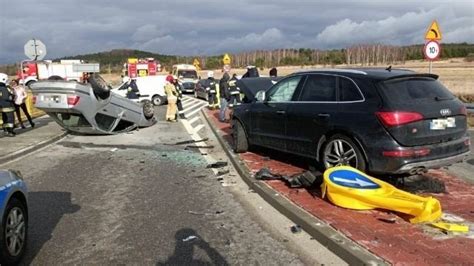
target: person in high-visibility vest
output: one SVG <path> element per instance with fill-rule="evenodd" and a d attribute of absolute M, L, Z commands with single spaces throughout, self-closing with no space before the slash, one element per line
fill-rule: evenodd
<path fill-rule="evenodd" d="M 217 109 L 218 107 L 217 91 L 216 86 L 216 82 L 214 78 L 214 73 L 213 71 L 209 71 L 208 74 L 208 78 L 205 85 L 206 85 L 206 90 L 208 94 L 208 104 L 209 109 Z"/>
<path fill-rule="evenodd" d="M 177 122 L 176 117 L 176 111 L 177 93 L 175 85 L 173 84 L 174 80 L 173 76 L 169 75 L 166 78 L 165 91 L 167 98 L 168 103 L 167 105 L 166 120 L 169 122 Z"/>
<path fill-rule="evenodd" d="M 15 109 L 14 104 L 14 95 L 12 91 L 7 87 L 8 79 L 8 75 L 4 74 L 5 73 L 0 73 L 0 111 L 2 115 L 3 127 L 4 130 L 9 137 L 13 137 L 16 135 L 14 131 L 14 113 Z"/>

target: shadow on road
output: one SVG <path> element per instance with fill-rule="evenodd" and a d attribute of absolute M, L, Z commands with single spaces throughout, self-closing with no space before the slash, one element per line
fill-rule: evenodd
<path fill-rule="evenodd" d="M 29 192 L 28 196 L 29 220 L 29 227 L 27 247 L 26 252 L 21 264 L 24 265 L 30 265 L 44 245 L 52 236 L 52 234 L 56 226 L 64 215 L 74 213 L 80 210 L 80 206 L 71 203 L 71 192 L 43 191 L 39 192 Z"/>
<path fill-rule="evenodd" d="M 176 243 L 174 253 L 164 262 L 159 262 L 155 265 L 229 265 L 225 259 L 218 251 L 213 248 L 200 236 L 199 236 L 195 230 L 187 228 L 178 230 L 175 235 Z M 206 261 L 199 259 L 194 259 L 195 248 L 199 248 L 205 252 L 211 261 Z"/>

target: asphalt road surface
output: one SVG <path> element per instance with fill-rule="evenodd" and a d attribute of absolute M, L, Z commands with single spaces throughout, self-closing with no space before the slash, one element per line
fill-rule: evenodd
<path fill-rule="evenodd" d="M 29 211 L 30 215 L 28 248 L 22 264 L 48 265 L 55 264 L 142 264 L 148 265 L 175 264 L 266 264 L 296 265 L 305 264 L 342 264 L 341 260 L 303 232 L 293 235 L 288 228 L 293 224 L 270 207 L 240 181 L 232 168 L 229 173 L 219 177 L 210 169 L 202 151 L 174 143 L 191 139 L 182 124 L 163 122 L 165 106 L 156 110 L 161 120 L 157 125 L 128 134 L 112 136 L 70 136 L 50 146 L 0 167 L 21 170 L 29 186 Z M 218 159 L 225 159 L 218 147 L 207 151 Z M 218 144 L 210 140 L 210 144 Z"/>

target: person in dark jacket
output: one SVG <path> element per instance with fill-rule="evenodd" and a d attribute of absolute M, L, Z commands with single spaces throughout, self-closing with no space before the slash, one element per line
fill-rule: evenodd
<path fill-rule="evenodd" d="M 247 66 L 247 72 L 241 77 L 244 78 L 259 77 L 259 73 L 257 68 L 254 66 Z"/>
<path fill-rule="evenodd" d="M 277 77 L 277 70 L 274 66 L 269 72 L 269 76 L 272 77 Z"/>
<path fill-rule="evenodd" d="M 234 73 L 228 83 L 229 87 L 230 99 L 228 105 L 228 106 L 230 109 L 237 105 L 241 104 L 240 93 L 240 89 L 237 85 L 236 83 L 238 79 L 237 80 L 237 75 Z"/>
<path fill-rule="evenodd" d="M 138 99 L 140 95 L 138 87 L 136 83 L 136 79 L 134 78 L 132 78 L 128 86 L 127 94 L 127 98 L 130 99 Z"/>
<path fill-rule="evenodd" d="M 208 100 L 209 106 L 208 104 L 209 109 L 217 109 L 218 107 L 218 103 L 216 86 L 216 82 L 214 78 L 214 73 L 213 71 L 209 71 L 208 74 L 208 79 L 207 79 L 205 84 L 206 86 L 206 90 L 208 94 Z"/>
<path fill-rule="evenodd" d="M 229 73 L 225 72 L 219 83 L 220 104 L 220 108 L 219 119 L 220 122 L 225 122 L 226 120 L 226 114 L 227 104 L 230 99 L 229 84 L 228 85 L 229 77 Z"/>
<path fill-rule="evenodd" d="M 0 73 L 0 111 L 2 115 L 3 126 L 4 130 L 7 134 L 7 136 L 13 137 L 17 134 L 14 133 L 14 113 L 15 109 L 14 104 L 14 95 L 12 91 L 7 87 L 8 79 L 8 75 L 4 74 L 5 73 Z"/>

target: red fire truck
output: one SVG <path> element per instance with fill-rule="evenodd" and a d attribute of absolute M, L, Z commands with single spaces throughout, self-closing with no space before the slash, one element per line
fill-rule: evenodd
<path fill-rule="evenodd" d="M 129 77 L 132 78 L 146 76 L 150 76 L 157 75 L 157 73 L 161 71 L 161 64 L 153 58 L 137 59 L 139 58 L 128 58 L 127 63 L 124 64 L 124 75 Z"/>
<path fill-rule="evenodd" d="M 41 61 L 21 61 L 20 68 L 17 73 L 17 78 L 26 85 L 29 85 L 33 82 L 44 79 L 53 78 L 74 81 L 83 82 L 89 72 L 90 73 L 99 72 L 100 65 L 97 63 L 85 63 L 81 60 L 61 60 L 58 62 L 54 62 L 50 60 L 45 60 Z"/>

